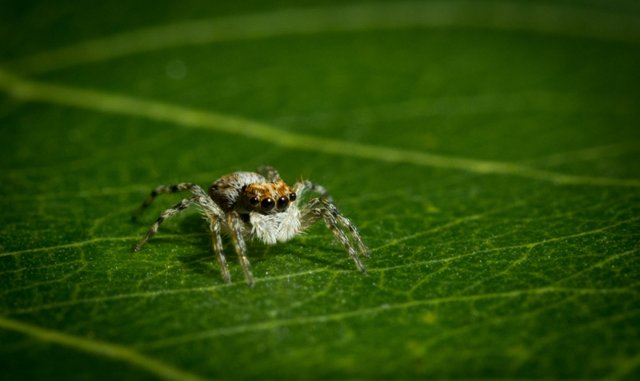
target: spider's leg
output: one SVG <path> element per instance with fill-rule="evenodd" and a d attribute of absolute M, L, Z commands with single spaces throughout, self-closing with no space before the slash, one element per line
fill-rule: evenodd
<path fill-rule="evenodd" d="M 269 181 L 275 182 L 276 181 L 280 180 L 280 176 L 278 172 L 274 167 L 266 165 L 267 166 L 261 166 L 257 168 L 257 173 L 258 173 L 263 176 Z"/>
<path fill-rule="evenodd" d="M 221 226 L 219 218 L 215 218 L 215 222 L 212 218 L 210 221 L 210 226 L 212 241 L 212 247 L 214 252 L 216 256 L 216 259 L 220 267 L 221 275 L 226 284 L 231 282 L 231 277 L 224 253 L 222 242 L 221 233 Z"/>
<path fill-rule="evenodd" d="M 350 222 L 347 226 L 354 226 L 351 222 L 339 213 L 330 201 L 320 198 L 313 198 L 305 207 L 305 212 L 303 216 L 304 223 L 303 227 L 307 227 L 321 217 L 323 219 L 327 227 L 333 234 L 336 240 L 341 243 L 360 271 L 365 272 L 367 271 L 359 256 L 355 246 L 350 241 L 347 235 L 339 224 L 344 223 L 343 219 Z M 358 241 L 360 235 L 354 236 L 354 240 Z M 358 242 L 359 248 L 366 247 Z M 361 252 L 366 255 L 368 250 Z"/>
<path fill-rule="evenodd" d="M 211 245 L 217 261 L 220 267 L 221 275 L 226 284 L 231 282 L 231 278 L 222 243 L 221 230 L 221 222 L 224 221 L 224 213 L 206 193 L 199 186 L 195 186 L 191 189 L 194 194 L 194 203 L 198 205 L 202 210 L 203 214 L 206 218 L 208 220 L 211 233 Z"/>
<path fill-rule="evenodd" d="M 134 246 L 133 251 L 137 252 L 141 250 L 142 246 L 157 233 L 160 225 L 167 219 L 172 217 L 188 207 L 191 203 L 195 202 L 193 198 L 183 199 L 183 200 L 174 206 L 162 212 L 155 222 L 151 226 L 144 237 Z"/>
<path fill-rule="evenodd" d="M 307 192 L 312 192 L 318 194 L 320 197 L 330 201 L 332 201 L 332 198 L 328 191 L 321 185 L 312 182 L 308 180 L 301 180 L 294 184 L 294 189 L 299 199 Z"/>
<path fill-rule="evenodd" d="M 243 237 L 242 230 L 242 222 L 238 214 L 234 212 L 228 213 L 227 222 L 234 247 L 242 266 L 247 284 L 251 287 L 255 284 L 247 254 L 246 244 Z"/>
<path fill-rule="evenodd" d="M 334 203 L 328 200 L 320 200 L 335 219 L 349 230 L 353 239 L 357 244 L 361 254 L 367 257 L 370 257 L 370 251 L 364 243 L 356 226 L 338 210 Z"/>
<path fill-rule="evenodd" d="M 349 230 L 353 239 L 357 244 L 361 254 L 367 257 L 370 257 L 370 252 L 364 243 L 355 225 L 347 218 L 340 213 L 334 203 L 328 191 L 323 186 L 307 180 L 301 180 L 293 186 L 300 198 L 306 191 L 310 191 L 320 195 L 319 202 L 323 204 L 323 208 L 325 208 L 333 215 L 335 219 Z"/>
<path fill-rule="evenodd" d="M 216 259 L 220 266 L 221 275 L 226 284 L 231 281 L 230 274 L 223 250 L 221 234 L 221 225 L 220 221 L 224 218 L 224 213 L 200 186 L 190 183 L 182 183 L 171 186 L 161 186 L 152 191 L 148 199 L 144 202 L 139 211 L 141 212 L 160 194 L 178 192 L 188 190 L 194 195 L 191 198 L 182 200 L 179 204 L 163 212 L 149 230 L 143 239 L 138 242 L 134 247 L 134 251 L 139 251 L 142 247 L 151 237 L 157 233 L 160 224 L 165 220 L 185 209 L 191 204 L 195 204 L 199 206 L 209 222 L 212 239 L 212 248 L 216 256 Z"/>
<path fill-rule="evenodd" d="M 188 190 L 192 190 L 196 185 L 187 182 L 168 186 L 161 185 L 152 190 L 149 195 L 141 205 L 134 213 L 132 217 L 135 219 L 136 218 L 143 214 L 144 211 L 152 204 L 156 197 L 162 194 L 171 193 L 175 193 Z"/>

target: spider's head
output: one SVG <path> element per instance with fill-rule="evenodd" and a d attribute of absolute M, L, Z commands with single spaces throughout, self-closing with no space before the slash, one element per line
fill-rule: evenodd
<path fill-rule="evenodd" d="M 249 184 L 242 187 L 238 205 L 241 209 L 249 212 L 254 211 L 264 214 L 283 212 L 288 208 L 290 204 L 296 200 L 297 196 L 293 189 L 287 185 L 284 181 L 279 180 L 275 182 L 266 182 Z"/>

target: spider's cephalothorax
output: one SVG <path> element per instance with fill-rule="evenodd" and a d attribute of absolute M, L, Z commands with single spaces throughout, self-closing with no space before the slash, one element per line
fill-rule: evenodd
<path fill-rule="evenodd" d="M 360 271 L 366 271 L 359 255 L 369 256 L 369 251 L 362 240 L 356 227 L 338 211 L 327 192 L 322 186 L 306 181 L 298 181 L 292 188 L 284 182 L 273 167 L 260 167 L 257 172 L 235 172 L 214 181 L 207 192 L 197 185 L 190 183 L 182 183 L 170 186 L 157 186 L 139 209 L 138 214 L 142 213 L 159 194 L 189 191 L 191 196 L 163 212 L 149 229 L 147 233 L 134 247 L 134 251 L 139 251 L 142 247 L 158 230 L 160 223 L 192 205 L 198 205 L 209 223 L 212 239 L 212 246 L 221 269 L 222 276 L 225 282 L 230 282 L 230 274 L 223 250 L 221 235 L 222 231 L 227 232 L 230 236 L 242 267 L 248 284 L 253 286 L 254 282 L 246 252 L 245 239 L 255 239 L 268 244 L 287 241 L 301 233 L 318 220 L 322 219 L 338 241 L 343 245 Z M 308 190 L 320 195 L 300 205 L 301 199 Z"/>

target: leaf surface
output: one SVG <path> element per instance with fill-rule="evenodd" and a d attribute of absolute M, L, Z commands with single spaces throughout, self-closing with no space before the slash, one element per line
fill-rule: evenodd
<path fill-rule="evenodd" d="M 0 346 L 2 379 L 244 379 L 248 378 L 427 379 L 638 379 L 640 364 L 638 353 L 640 198 L 640 135 L 639 8 L 632 2 L 435 2 L 264 4 L 140 4 L 87 10 L 81 5 L 42 5 L 40 9 L 3 4 L 3 58 L 0 68 L 0 169 Z M 205 186 L 230 171 L 251 170 L 263 164 L 275 165 L 288 183 L 306 177 L 328 188 L 340 209 L 359 227 L 372 252 L 364 276 L 321 224 L 288 243 L 273 246 L 251 243 L 248 250 L 257 285 L 247 288 L 229 242 L 224 242 L 234 283 L 224 285 L 211 251 L 207 225 L 194 209 L 171 219 L 139 254 L 130 249 L 163 209 L 175 204 L 180 196 L 160 197 L 141 221 L 132 223 L 130 215 L 154 186 L 189 181 Z M 68 24 L 54 28 L 62 13 L 72 16 Z M 8 31 L 21 31 L 22 41 L 12 37 Z"/>

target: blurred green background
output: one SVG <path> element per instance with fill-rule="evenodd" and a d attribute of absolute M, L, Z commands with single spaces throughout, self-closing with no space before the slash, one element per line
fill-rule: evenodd
<path fill-rule="evenodd" d="M 0 378 L 4 380 L 45 379 L 594 379 L 634 380 L 640 378 L 639 322 L 640 154 L 640 5 L 635 1 L 468 1 L 380 2 L 356 1 L 131 2 L 7 1 L 0 3 L 0 316 Z M 206 224 L 194 210 L 167 222 L 144 250 L 135 255 L 129 250 L 161 210 L 179 200 L 178 196 L 161 197 L 141 222 L 131 222 L 130 214 L 154 186 L 190 180 L 204 186 L 225 173 L 273 164 L 290 184 L 303 177 L 327 186 L 342 211 L 358 225 L 373 254 L 363 276 L 322 225 L 288 243 L 270 247 L 252 242 L 250 256 L 257 285 L 248 289 L 232 251 L 226 246 L 234 284 L 224 285 L 211 252 Z"/>

